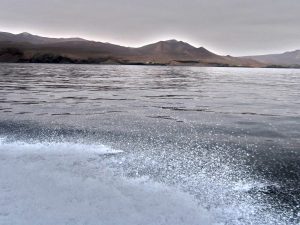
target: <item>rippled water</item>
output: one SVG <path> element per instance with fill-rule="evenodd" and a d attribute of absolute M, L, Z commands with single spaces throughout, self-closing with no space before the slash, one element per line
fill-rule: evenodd
<path fill-rule="evenodd" d="M 214 224 L 298 224 L 300 215 L 300 70 L 273 69 L 217 68 L 140 66 L 115 66 L 20 64 L 0 64 L 0 136 L 5 139 L 0 149 L 9 149 L 13 146 L 17 146 L 18 151 L 24 151 L 24 146 L 36 149 L 36 144 L 49 143 L 54 150 L 66 145 L 75 150 L 93 148 L 97 144 L 124 151 L 119 154 L 104 154 L 97 162 L 86 159 L 83 164 L 95 166 L 99 164 L 111 169 L 116 177 L 124 177 L 129 180 L 134 179 L 148 179 L 148 186 L 159 184 L 171 188 L 179 189 L 181 193 L 187 194 L 213 218 Z M 161 218 L 171 213 L 163 207 L 158 209 Z M 185 210 L 193 204 L 188 201 L 184 203 Z M 134 199 L 147 206 L 147 201 Z M 183 220 L 181 224 L 197 224 Z M 166 202 L 177 205 L 168 198 L 165 198 Z"/>

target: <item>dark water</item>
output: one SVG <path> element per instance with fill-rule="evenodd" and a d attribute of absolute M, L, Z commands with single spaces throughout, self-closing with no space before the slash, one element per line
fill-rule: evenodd
<path fill-rule="evenodd" d="M 72 141 L 88 143 L 100 143 L 124 150 L 124 154 L 103 158 L 117 173 L 121 171 L 128 177 L 148 177 L 154 181 L 177 187 L 195 197 L 201 206 L 209 210 L 220 224 L 300 224 L 300 70 L 271 69 L 219 68 L 118 66 L 7 64 L 0 64 L 0 136 L 14 140 L 37 141 L 55 141 L 59 142 Z"/>

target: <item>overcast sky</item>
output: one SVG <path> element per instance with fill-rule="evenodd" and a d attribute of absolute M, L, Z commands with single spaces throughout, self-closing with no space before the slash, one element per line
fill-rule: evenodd
<path fill-rule="evenodd" d="M 246 55 L 280 52 L 289 50 L 300 49 L 300 0 L 0 0 L 0 30 L 10 32 L 17 33 L 25 31 L 45 36 L 62 37 L 78 36 L 99 41 L 110 42 L 127 46 L 139 46 L 160 40 L 177 39 L 188 42 L 198 47 L 202 46 L 219 54 Z"/>

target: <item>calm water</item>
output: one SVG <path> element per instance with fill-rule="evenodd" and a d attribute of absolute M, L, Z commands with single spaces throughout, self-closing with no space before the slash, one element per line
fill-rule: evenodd
<path fill-rule="evenodd" d="M 21 64 L 0 64 L 0 136 L 5 138 L 11 143 L 21 141 L 31 143 L 41 142 L 101 144 L 125 151 L 121 154 L 101 156 L 101 162 L 113 169 L 115 174 L 121 174 L 129 179 L 144 178 L 169 186 L 179 188 L 182 192 L 190 194 L 200 206 L 206 209 L 214 218 L 217 224 L 300 224 L 300 70 L 271 69 L 218 68 L 139 66 L 116 66 Z"/>

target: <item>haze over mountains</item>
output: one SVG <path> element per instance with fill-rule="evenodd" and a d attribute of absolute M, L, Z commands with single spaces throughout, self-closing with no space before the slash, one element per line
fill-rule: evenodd
<path fill-rule="evenodd" d="M 287 54 L 284 56 L 279 55 L 265 56 L 234 57 L 228 56 L 221 56 L 211 52 L 203 47 L 198 48 L 184 42 L 175 40 L 162 41 L 137 48 L 125 47 L 108 43 L 96 42 L 78 38 L 51 38 L 34 35 L 27 33 L 13 34 L 4 32 L 0 32 L 0 62 L 19 62 L 42 63 L 85 63 L 108 64 L 127 64 L 150 65 L 185 65 L 208 66 L 256 67 L 267 67 L 271 65 L 300 65 L 299 52 Z"/>
<path fill-rule="evenodd" d="M 293 67 L 300 67 L 300 50 L 294 50 L 296 51 L 291 51 L 280 54 L 259 55 L 255 56 L 248 56 L 244 58 L 246 58 L 253 59 L 261 62 L 266 64 L 282 66 Z"/>

